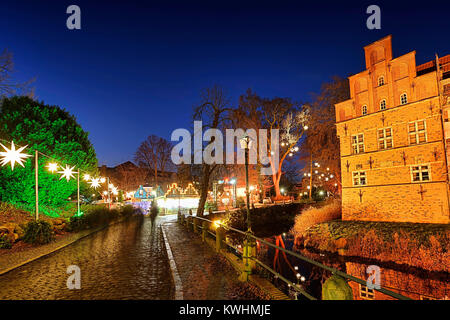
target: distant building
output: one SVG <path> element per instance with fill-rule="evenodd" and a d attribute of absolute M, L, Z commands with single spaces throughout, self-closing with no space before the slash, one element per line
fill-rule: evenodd
<path fill-rule="evenodd" d="M 120 189 L 129 192 L 137 190 L 141 186 L 151 186 L 155 187 L 154 174 L 153 170 L 139 167 L 130 161 L 128 161 L 113 167 L 103 166 L 99 167 L 100 175 L 110 178 L 112 183 Z M 167 190 L 170 184 L 177 180 L 176 173 L 168 171 L 158 171 L 158 178 L 157 183 L 163 190 Z"/>
<path fill-rule="evenodd" d="M 449 223 L 449 199 L 448 168 L 450 154 L 447 145 L 450 141 L 450 124 L 449 120 L 450 100 L 450 54 L 416 67 L 415 51 L 406 54 L 396 58 L 392 57 L 391 35 L 364 47 L 366 70 L 349 77 L 351 99 L 335 105 L 337 133 L 340 139 L 342 182 L 342 212 L 344 220 L 361 220 L 432 223 Z"/>

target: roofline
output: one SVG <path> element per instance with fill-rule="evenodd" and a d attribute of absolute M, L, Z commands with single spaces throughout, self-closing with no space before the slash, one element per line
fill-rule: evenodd
<path fill-rule="evenodd" d="M 378 42 L 380 42 L 388 38 L 391 38 L 392 40 L 392 34 L 390 34 L 386 36 L 371 43 L 363 47 L 365 49 L 370 46 Z"/>

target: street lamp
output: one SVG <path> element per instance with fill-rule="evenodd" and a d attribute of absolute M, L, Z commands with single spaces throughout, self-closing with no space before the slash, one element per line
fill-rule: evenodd
<path fill-rule="evenodd" d="M 250 150 L 252 144 L 252 140 L 250 138 L 246 133 L 240 140 L 240 144 L 241 148 L 245 150 L 245 165 L 246 197 L 246 203 L 247 217 L 247 221 L 248 231 L 251 232 L 250 212 L 249 201 L 249 181 L 248 172 L 249 152 L 249 148 Z"/>

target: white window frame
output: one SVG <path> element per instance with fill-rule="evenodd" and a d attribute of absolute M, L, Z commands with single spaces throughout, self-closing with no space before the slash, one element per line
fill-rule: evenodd
<path fill-rule="evenodd" d="M 352 182 L 353 186 L 366 186 L 367 184 L 367 175 L 366 171 L 362 170 L 358 171 L 353 171 L 352 174 Z M 361 179 L 362 175 L 364 178 L 365 183 L 363 184 L 361 183 Z M 358 182 L 356 183 L 355 184 L 355 180 L 356 178 Z"/>
<path fill-rule="evenodd" d="M 363 133 L 359 133 L 351 136 L 351 142 L 352 152 L 353 154 L 357 154 L 364 153 L 365 148 L 364 143 L 364 135 Z M 362 142 L 358 142 L 359 136 L 362 136 Z M 357 139 L 356 144 L 354 141 L 354 137 L 358 138 Z M 355 146 L 356 148 L 356 153 L 355 150 Z"/>
<path fill-rule="evenodd" d="M 379 76 L 377 82 L 378 86 L 383 86 L 385 84 L 385 80 L 384 75 L 380 75 L 382 76 Z"/>
<path fill-rule="evenodd" d="M 368 114 L 368 110 L 367 105 L 363 105 L 361 109 L 362 113 L 362 115 L 367 115 Z"/>
<path fill-rule="evenodd" d="M 407 126 L 408 133 L 409 145 L 416 145 L 427 142 L 428 141 L 427 134 L 427 129 L 426 120 L 424 119 L 420 119 L 422 120 L 419 120 L 408 122 L 408 128 Z M 424 128 L 423 130 L 419 130 L 418 128 L 418 124 L 419 122 L 423 122 L 424 124 Z M 425 141 L 420 142 L 419 139 L 420 139 L 419 136 L 421 133 L 424 133 L 425 139 Z M 410 132 L 409 129 L 410 124 L 411 124 L 414 123 L 415 129 L 415 131 Z M 414 136 L 415 142 L 413 143 L 411 143 L 411 137 Z"/>
<path fill-rule="evenodd" d="M 379 103 L 380 110 L 386 110 L 387 106 L 387 102 L 386 99 L 382 99 L 381 101 L 380 99 L 380 105 Z M 384 105 L 383 107 L 383 103 L 384 101 Z"/>
<path fill-rule="evenodd" d="M 419 183 L 432 181 L 431 172 L 431 164 L 429 163 L 425 163 L 423 164 L 418 164 L 412 165 L 410 166 L 411 180 L 412 183 Z M 415 181 L 414 180 L 414 173 L 415 173 L 418 172 L 419 174 L 419 180 Z M 424 180 L 423 177 L 423 172 L 427 172 L 428 174 L 428 180 Z M 424 168 L 421 168 L 426 166 L 428 168 L 425 170 L 422 169 Z M 418 167 L 418 169 L 414 169 L 414 167 Z"/>
<path fill-rule="evenodd" d="M 381 128 L 377 130 L 378 149 L 379 150 L 386 150 L 394 148 L 393 130 L 392 127 L 384 127 L 386 128 Z M 390 137 L 386 137 L 386 131 L 388 128 L 391 132 L 391 136 Z M 391 140 L 391 147 L 387 147 L 387 141 L 390 140 Z M 384 132 L 383 133 L 383 137 L 381 139 L 379 135 L 380 131 Z M 380 142 L 383 142 L 384 148 L 380 148 Z"/>
<path fill-rule="evenodd" d="M 408 96 L 406 92 L 405 92 L 401 94 L 400 97 L 400 104 L 403 105 L 407 104 L 408 102 Z M 406 100 L 403 104 L 403 97 L 405 97 L 405 101 Z"/>
<path fill-rule="evenodd" d="M 374 300 L 375 298 L 375 291 L 374 289 L 370 289 L 366 286 L 361 284 L 359 284 L 359 294 L 360 298 L 368 300 Z"/>

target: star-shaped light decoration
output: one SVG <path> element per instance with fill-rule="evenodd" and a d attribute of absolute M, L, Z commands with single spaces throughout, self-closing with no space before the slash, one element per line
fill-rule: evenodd
<path fill-rule="evenodd" d="M 97 189 L 100 185 L 100 178 L 92 178 L 91 182 L 90 183 L 92 188 Z"/>
<path fill-rule="evenodd" d="M 84 174 L 83 178 L 85 181 L 89 181 L 91 178 L 89 174 Z"/>
<path fill-rule="evenodd" d="M 49 163 L 47 167 L 49 171 L 53 173 L 58 170 L 58 164 L 56 163 Z"/>
<path fill-rule="evenodd" d="M 74 175 L 74 171 L 73 171 L 75 167 L 69 167 L 67 164 L 66 167 L 62 170 L 64 171 L 59 171 L 58 173 L 62 174 L 60 178 L 60 179 L 65 178 L 68 182 L 71 178 L 75 178 Z"/>
<path fill-rule="evenodd" d="M 11 169 L 14 170 L 14 166 L 16 162 L 17 163 L 23 167 L 24 167 L 23 161 L 24 162 L 26 158 L 30 157 L 32 156 L 21 152 L 28 146 L 20 147 L 20 148 L 16 150 L 13 140 L 11 143 L 11 149 L 8 149 L 7 147 L 0 143 L 0 146 L 5 150 L 4 152 L 0 152 L 0 158 L 1 156 L 0 162 L 2 166 L 4 166 L 9 163 L 11 164 Z"/>

